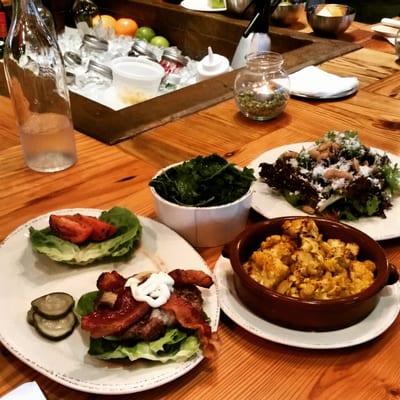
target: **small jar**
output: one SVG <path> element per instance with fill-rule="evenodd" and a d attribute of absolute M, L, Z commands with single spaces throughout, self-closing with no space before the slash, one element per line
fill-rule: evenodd
<path fill-rule="evenodd" d="M 187 65 L 187 60 L 181 53 L 178 49 L 171 48 L 165 50 L 163 54 L 161 59 L 160 64 L 164 69 L 167 75 L 175 73 Z"/>
<path fill-rule="evenodd" d="M 129 51 L 128 56 L 134 56 L 136 57 L 141 56 L 151 61 L 158 62 L 157 56 L 154 53 L 149 46 L 146 41 L 142 40 L 135 40 L 132 45 L 131 48 L 130 53 Z"/>
<path fill-rule="evenodd" d="M 283 67 L 284 60 L 280 54 L 273 52 L 260 52 L 258 53 L 251 53 L 246 56 L 246 67 L 237 74 L 234 85 L 234 96 L 239 109 L 243 114 L 249 118 L 260 121 L 270 120 L 280 114 L 285 108 L 290 95 L 289 86 L 289 79 L 287 74 Z"/>
<path fill-rule="evenodd" d="M 82 43 L 82 52 L 84 57 L 96 57 L 105 53 L 108 51 L 109 45 L 107 40 L 100 39 L 92 35 L 86 34 L 83 36 Z"/>

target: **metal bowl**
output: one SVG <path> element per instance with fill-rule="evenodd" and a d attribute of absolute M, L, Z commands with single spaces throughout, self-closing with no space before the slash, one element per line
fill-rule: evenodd
<path fill-rule="evenodd" d="M 355 10 L 351 7 L 346 5 L 336 4 L 328 4 L 331 6 L 335 6 L 339 8 L 343 9 L 343 16 L 328 16 L 318 15 L 322 7 L 326 6 L 326 4 L 321 4 L 323 5 L 318 5 L 307 8 L 307 18 L 308 22 L 312 28 L 315 33 L 322 36 L 336 36 L 341 33 L 345 31 L 351 24 L 354 20 L 355 16 Z"/>
<path fill-rule="evenodd" d="M 252 2 L 252 0 L 226 0 L 227 11 L 230 12 L 237 14 L 241 14 L 245 12 L 245 10 L 249 7 Z"/>
<path fill-rule="evenodd" d="M 273 21 L 280 25 L 284 25 L 287 26 L 292 24 L 296 22 L 300 17 L 304 11 L 305 7 L 305 2 L 301 1 L 302 2 L 281 2 L 273 13 L 271 17 Z"/>

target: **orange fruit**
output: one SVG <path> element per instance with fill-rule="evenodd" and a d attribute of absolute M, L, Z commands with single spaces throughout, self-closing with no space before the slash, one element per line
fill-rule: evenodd
<path fill-rule="evenodd" d="M 100 23 L 101 20 L 102 27 L 107 28 L 115 29 L 116 22 L 117 22 L 115 18 L 109 15 L 98 15 L 94 17 L 92 21 L 94 27 Z"/>
<path fill-rule="evenodd" d="M 138 28 L 138 26 L 136 22 L 132 19 L 128 18 L 121 18 L 116 21 L 115 30 L 116 35 L 134 36 Z"/>

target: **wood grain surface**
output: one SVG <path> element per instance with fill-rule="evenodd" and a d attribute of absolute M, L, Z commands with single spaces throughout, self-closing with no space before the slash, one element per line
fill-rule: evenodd
<path fill-rule="evenodd" d="M 10 101 L 0 96 L 0 240 L 23 222 L 35 216 L 57 208 L 70 207 L 94 207 L 105 208 L 118 204 L 126 206 L 141 215 L 155 217 L 147 184 L 152 175 L 162 166 L 200 154 L 216 152 L 241 165 L 245 165 L 266 150 L 284 144 L 314 140 L 329 129 L 357 129 L 364 142 L 400 155 L 400 102 L 397 97 L 397 77 L 399 69 L 394 55 L 364 49 L 325 63 L 322 68 L 344 75 L 357 75 L 361 81 L 361 90 L 352 97 L 338 101 L 302 101 L 291 99 L 286 111 L 276 119 L 263 123 L 253 122 L 239 115 L 233 99 L 149 131 L 112 148 L 76 132 L 78 163 L 68 171 L 52 174 L 41 174 L 28 170 L 24 165 Z M 283 346 L 255 337 L 222 315 L 219 331 L 221 345 L 217 359 L 213 363 L 203 362 L 188 374 L 164 386 L 144 393 L 115 397 L 115 399 L 181 399 L 326 400 L 394 400 L 400 398 L 400 318 L 379 338 L 368 343 L 342 350 L 305 350 Z M 68 389 L 46 378 L 25 365 L 0 345 L 0 396 L 23 382 L 36 380 L 49 399 L 104 400 L 113 397 L 87 394 Z M 396 239 L 381 243 L 390 260 L 400 266 L 400 240 Z M 220 248 L 198 249 L 212 269 L 220 253 Z"/>

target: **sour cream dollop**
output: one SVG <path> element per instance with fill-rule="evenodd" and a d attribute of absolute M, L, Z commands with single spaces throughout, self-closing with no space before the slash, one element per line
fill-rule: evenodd
<path fill-rule="evenodd" d="M 164 272 L 159 272 L 157 273 L 152 273 L 148 279 L 143 283 L 135 277 L 132 277 L 128 279 L 125 286 L 130 287 L 133 296 L 135 300 L 145 302 L 155 309 L 166 303 L 170 297 L 170 296 L 173 291 L 174 280 L 171 276 Z"/>

